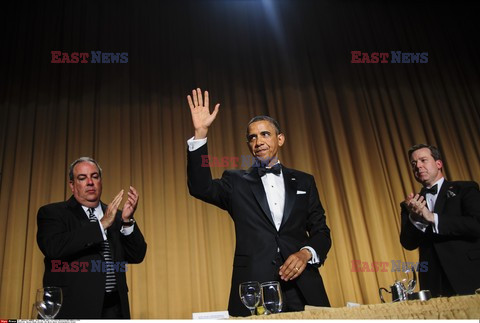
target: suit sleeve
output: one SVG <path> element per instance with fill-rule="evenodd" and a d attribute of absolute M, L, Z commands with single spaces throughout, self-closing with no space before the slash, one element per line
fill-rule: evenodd
<path fill-rule="evenodd" d="M 74 255 L 90 247 L 94 244 L 99 243 L 103 241 L 103 235 L 97 223 L 87 223 L 83 226 L 78 228 L 70 229 L 62 212 L 67 210 L 64 210 L 59 207 L 51 207 L 44 206 L 39 209 L 37 217 L 38 230 L 37 233 L 37 242 L 41 251 L 47 258 L 56 259 L 63 259 Z"/>
<path fill-rule="evenodd" d="M 308 203 L 308 213 L 307 230 L 309 234 L 309 238 L 307 244 L 308 245 L 315 249 L 316 252 L 320 262 L 315 266 L 321 266 L 325 261 L 329 250 L 331 246 L 330 230 L 327 225 L 326 222 L 325 212 L 320 201 L 315 181 L 312 177 Z"/>
<path fill-rule="evenodd" d="M 412 223 L 409 218 L 409 213 L 404 203 L 402 201 L 401 206 L 401 224 L 400 241 L 403 247 L 408 250 L 413 250 L 419 247 L 424 239 L 426 234 L 417 228 Z"/>
<path fill-rule="evenodd" d="M 465 182 L 461 185 L 455 185 L 458 190 L 455 196 L 448 197 L 448 199 L 443 212 L 438 214 L 438 226 L 440 235 L 454 236 L 470 238 L 480 238 L 480 193 L 478 184 L 474 182 Z"/>
<path fill-rule="evenodd" d="M 128 263 L 137 264 L 142 262 L 145 256 L 147 248 L 147 245 L 144 239 L 144 237 L 137 223 L 136 222 L 132 233 L 128 235 L 124 235 L 120 234 L 121 241 L 122 245 L 124 251 L 125 259 Z M 117 218 L 121 225 L 121 213 L 120 210 L 117 214 Z"/>
<path fill-rule="evenodd" d="M 207 166 L 206 157 L 208 153 L 207 145 L 206 144 L 194 151 L 187 151 L 187 165 L 188 187 L 191 195 L 203 201 L 217 206 L 225 210 L 229 210 L 231 205 L 230 200 L 232 189 L 232 180 L 230 172 L 226 171 L 223 174 L 221 179 L 212 179 L 211 171 L 209 166 Z"/>

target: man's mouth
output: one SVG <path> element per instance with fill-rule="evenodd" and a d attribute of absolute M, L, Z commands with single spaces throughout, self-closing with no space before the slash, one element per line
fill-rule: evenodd
<path fill-rule="evenodd" d="M 422 179 L 425 177 L 428 177 L 428 174 L 425 172 L 421 172 L 423 173 L 417 173 L 417 178 Z"/>
<path fill-rule="evenodd" d="M 256 155 L 263 152 L 268 151 L 268 148 L 261 148 L 263 149 L 259 149 L 255 151 L 255 153 Z"/>

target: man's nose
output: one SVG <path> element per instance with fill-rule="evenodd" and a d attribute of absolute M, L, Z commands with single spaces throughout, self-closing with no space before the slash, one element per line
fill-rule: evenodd
<path fill-rule="evenodd" d="M 258 147 L 264 144 L 264 140 L 261 138 L 257 138 L 255 143 L 255 147 Z"/>
<path fill-rule="evenodd" d="M 418 163 L 417 163 L 415 167 L 415 170 L 418 171 L 419 171 L 424 168 L 422 164 Z"/>
<path fill-rule="evenodd" d="M 93 179 L 91 178 L 87 178 L 87 185 L 93 185 Z"/>

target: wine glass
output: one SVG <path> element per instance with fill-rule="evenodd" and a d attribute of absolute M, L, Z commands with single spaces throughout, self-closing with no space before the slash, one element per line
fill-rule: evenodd
<path fill-rule="evenodd" d="M 249 309 L 253 316 L 255 312 L 255 308 L 259 305 L 261 297 L 261 291 L 259 282 L 255 281 L 251 281 L 247 282 L 244 282 L 239 285 L 239 292 L 242 303 Z"/>
<path fill-rule="evenodd" d="M 280 284 L 278 281 L 271 281 L 269 282 L 265 282 L 261 284 L 261 288 L 262 292 L 261 293 L 262 297 L 263 305 L 268 314 L 273 313 L 279 313 L 282 311 L 283 299 Z"/>
<path fill-rule="evenodd" d="M 62 305 L 63 297 L 61 288 L 57 287 L 45 287 L 37 289 L 36 302 L 36 307 L 40 316 L 44 319 L 53 319 L 58 313 Z"/>
<path fill-rule="evenodd" d="M 32 311 L 30 319 L 36 320 L 39 319 L 39 315 L 37 307 L 37 303 L 35 301 L 32 306 Z"/>

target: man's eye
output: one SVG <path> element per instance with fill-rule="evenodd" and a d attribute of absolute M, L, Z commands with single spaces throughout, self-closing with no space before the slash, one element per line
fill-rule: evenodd
<path fill-rule="evenodd" d="M 77 179 L 81 181 L 86 179 L 86 176 L 81 176 L 77 177 Z"/>

